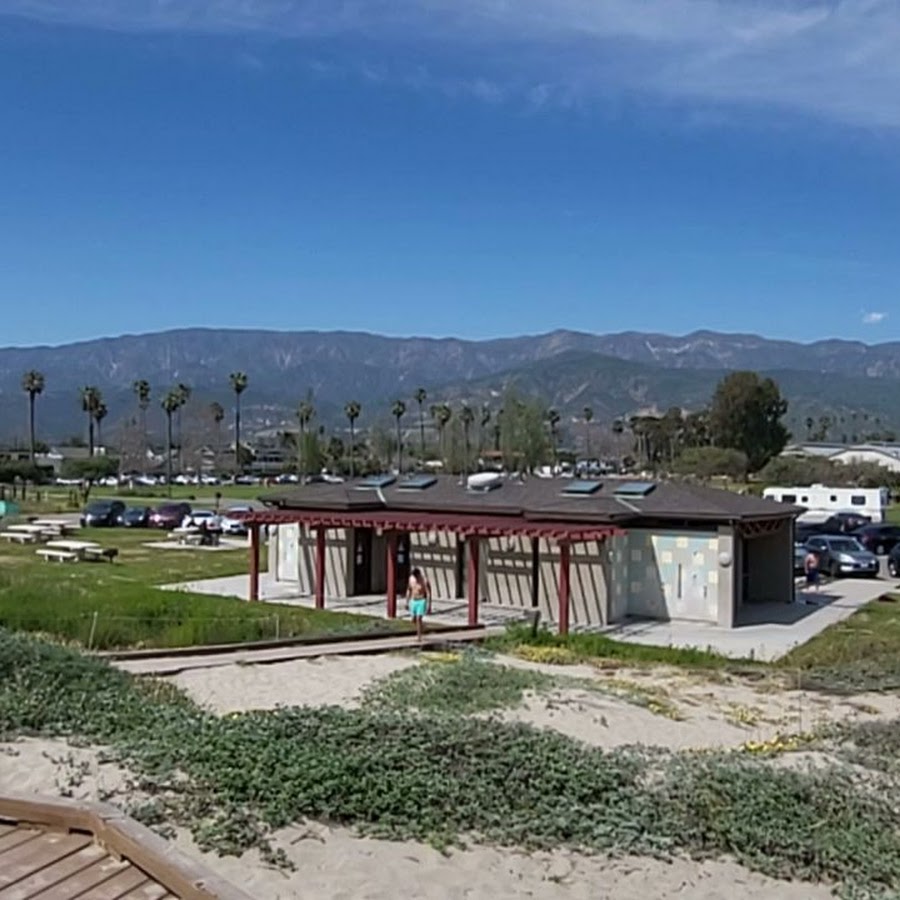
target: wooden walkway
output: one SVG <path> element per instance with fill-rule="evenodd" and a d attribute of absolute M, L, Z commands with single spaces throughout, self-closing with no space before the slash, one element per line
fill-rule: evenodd
<path fill-rule="evenodd" d="M 186 858 L 156 835 L 111 807 L 26 796 L 0 796 L 0 900 L 172 900 L 251 900 L 250 897 Z"/>
<path fill-rule="evenodd" d="M 503 627 L 436 631 L 426 634 L 421 642 L 413 635 L 382 636 L 371 638 L 356 638 L 315 643 L 300 643 L 288 646 L 260 648 L 245 646 L 235 650 L 217 648 L 217 652 L 188 655 L 183 653 L 161 656 L 113 659 L 111 664 L 122 670 L 137 675 L 172 675 L 186 670 L 216 667 L 237 664 L 264 664 L 334 655 L 359 655 L 441 647 L 450 644 L 482 641 L 487 637 L 504 633 Z"/>

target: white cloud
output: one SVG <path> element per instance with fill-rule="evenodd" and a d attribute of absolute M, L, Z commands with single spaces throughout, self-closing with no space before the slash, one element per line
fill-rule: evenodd
<path fill-rule="evenodd" d="M 618 91 L 638 92 L 661 98 L 723 104 L 741 103 L 788 109 L 854 125 L 900 127 L 900 0 L 77 0 L 2 0 L 2 12 L 48 21 L 134 31 L 171 30 L 216 33 L 260 33 L 299 38 L 355 36 L 374 43 L 384 39 L 386 57 L 405 41 L 425 53 L 429 47 L 469 51 L 480 61 L 468 70 L 432 74 L 435 83 L 469 85 L 459 91 L 492 103 L 515 93 L 537 108 L 558 99 L 568 103 Z"/>
<path fill-rule="evenodd" d="M 862 318 L 863 324 L 870 325 L 877 325 L 884 321 L 887 317 L 887 313 L 883 312 L 871 311 L 873 312 L 864 312 Z"/>

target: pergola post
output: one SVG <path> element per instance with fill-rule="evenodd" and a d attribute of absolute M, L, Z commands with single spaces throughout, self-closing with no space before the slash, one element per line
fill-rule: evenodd
<path fill-rule="evenodd" d="M 468 610 L 468 626 L 474 626 L 478 625 L 478 603 L 480 556 L 480 542 L 478 537 L 470 535 L 467 539 L 467 588 Z"/>
<path fill-rule="evenodd" d="M 394 619 L 397 615 L 397 563 L 398 533 L 394 531 L 389 531 L 386 536 L 387 555 L 386 564 L 387 610 L 387 618 Z"/>
<path fill-rule="evenodd" d="M 558 618 L 558 629 L 560 635 L 566 635 L 569 631 L 570 581 L 570 544 L 562 541 L 559 545 L 559 590 L 558 603 L 559 607 Z"/>
<path fill-rule="evenodd" d="M 326 540 L 326 527 L 319 525 L 316 530 L 315 586 L 315 609 L 324 609 L 325 605 L 325 584 Z"/>
<path fill-rule="evenodd" d="M 531 537 L 531 564 L 532 568 L 531 575 L 531 606 L 536 609 L 539 605 L 540 581 L 540 538 L 536 537 Z"/>
<path fill-rule="evenodd" d="M 249 529 L 250 542 L 249 547 L 249 601 L 254 602 L 259 601 L 259 579 L 260 557 L 260 525 L 254 522 L 250 524 Z"/>

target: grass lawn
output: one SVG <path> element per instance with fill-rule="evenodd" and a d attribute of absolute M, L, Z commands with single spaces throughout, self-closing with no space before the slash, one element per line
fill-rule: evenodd
<path fill-rule="evenodd" d="M 237 599 L 167 591 L 157 586 L 190 580 L 247 573 L 248 557 L 246 549 L 212 552 L 195 549 L 159 550 L 144 545 L 161 537 L 160 532 L 128 529 L 85 529 L 77 536 L 120 549 L 116 563 L 47 563 L 35 555 L 35 546 L 0 546 L 0 626 L 48 635 L 98 649 L 133 647 L 170 647 L 340 633 L 362 633 L 399 627 L 380 619 L 264 603 L 250 604 Z"/>
<path fill-rule="evenodd" d="M 690 669 L 707 670 L 714 669 L 745 673 L 766 672 L 783 675 L 789 685 L 837 693 L 873 690 L 900 690 L 900 593 L 868 604 L 846 620 L 830 627 L 808 642 L 774 663 L 732 659 L 702 650 L 647 646 L 617 641 L 600 634 L 577 633 L 562 637 L 545 629 L 533 635 L 529 627 L 520 625 L 511 626 L 503 636 L 488 641 L 488 645 L 497 651 L 510 652 L 536 662 L 564 663 L 595 660 L 606 660 L 623 665 L 666 664 Z"/>
<path fill-rule="evenodd" d="M 262 485 L 173 485 L 170 495 L 165 487 L 143 488 L 133 491 L 121 488 L 94 487 L 90 493 L 90 501 L 107 498 L 120 499 L 130 505 L 155 507 L 170 500 L 186 500 L 198 506 L 211 507 L 215 505 L 217 492 L 221 495 L 220 506 L 225 507 L 229 505 L 257 499 L 263 495 L 290 487 L 286 485 L 269 488 Z M 83 506 L 79 490 L 75 488 L 58 486 L 47 486 L 30 490 L 24 501 L 18 501 L 22 512 L 26 514 L 46 514 L 79 511 Z"/>

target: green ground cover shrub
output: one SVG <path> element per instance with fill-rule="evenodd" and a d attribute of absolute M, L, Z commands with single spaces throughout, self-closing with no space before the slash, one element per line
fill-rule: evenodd
<path fill-rule="evenodd" d="M 683 852 L 698 856 L 730 854 L 752 868 L 775 875 L 839 881 L 855 897 L 900 891 L 900 835 L 896 826 L 897 792 L 831 768 L 816 772 L 794 770 L 737 754 L 676 754 L 630 749 L 607 752 L 585 746 L 552 732 L 465 717 L 414 715 L 366 710 L 292 708 L 218 718 L 200 710 L 172 688 L 137 681 L 77 652 L 0 630 L 0 735 L 64 735 L 104 746 L 137 775 L 141 808 L 147 821 L 187 826 L 203 848 L 236 854 L 255 845 L 266 851 L 268 831 L 309 817 L 389 837 L 449 842 L 474 839 L 521 847 L 570 847 L 658 854 Z"/>

